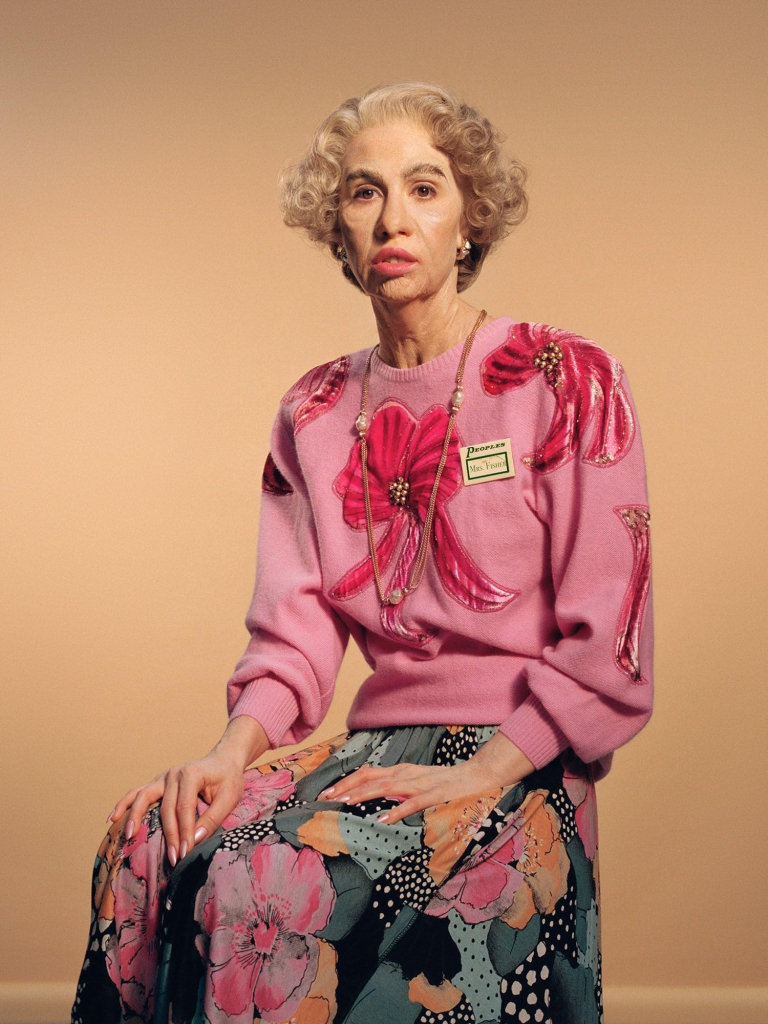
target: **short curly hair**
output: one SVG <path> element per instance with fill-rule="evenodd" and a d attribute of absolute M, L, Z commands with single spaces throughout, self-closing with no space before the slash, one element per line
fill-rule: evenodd
<path fill-rule="evenodd" d="M 464 213 L 470 228 L 470 253 L 459 263 L 457 289 L 460 293 L 475 280 L 486 257 L 526 216 L 529 201 L 524 187 L 529 173 L 523 163 L 504 154 L 501 145 L 506 137 L 485 117 L 442 86 L 421 82 L 407 82 L 374 86 L 358 97 L 345 100 L 319 125 L 302 160 L 284 167 L 279 176 L 280 207 L 285 225 L 304 229 L 311 240 L 339 259 L 341 236 L 338 221 L 342 160 L 349 141 L 361 130 L 395 120 L 408 120 L 426 130 L 434 146 L 450 158 L 464 196 Z M 341 263 L 347 280 L 362 290 L 348 263 Z"/>

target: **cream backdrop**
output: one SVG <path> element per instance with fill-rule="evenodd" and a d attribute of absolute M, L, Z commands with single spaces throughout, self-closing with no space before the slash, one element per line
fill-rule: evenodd
<path fill-rule="evenodd" d="M 766 2 L 560 2 L 343 2 L 6 0 L 0 5 L 2 198 L 3 672 L 2 948 L 0 1021 L 65 1021 L 87 942 L 91 869 L 109 810 L 124 792 L 174 763 L 206 754 L 226 726 L 225 683 L 248 639 L 243 622 L 253 583 L 262 467 L 278 399 L 306 368 L 377 341 L 369 301 L 344 281 L 334 262 L 281 223 L 275 192 L 279 168 L 300 156 L 313 128 L 339 101 L 375 83 L 415 79 L 442 83 L 478 107 L 507 134 L 506 148 L 529 167 L 530 216 L 489 261 L 467 298 L 495 314 L 550 323 L 590 336 L 625 363 L 638 407 L 648 466 L 656 623 L 656 708 L 649 726 L 619 753 L 599 792 L 604 977 L 608 1023 L 768 1021 L 766 957 L 765 527 L 766 80 Z M 367 666 L 350 646 L 329 715 L 311 739 L 337 734 Z"/>

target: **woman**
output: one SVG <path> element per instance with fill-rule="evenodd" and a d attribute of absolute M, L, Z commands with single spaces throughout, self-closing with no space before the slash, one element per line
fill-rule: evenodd
<path fill-rule="evenodd" d="M 526 214 L 525 168 L 502 154 L 499 134 L 485 118 L 440 87 L 407 83 L 380 87 L 342 104 L 322 123 L 304 160 L 283 174 L 284 219 L 333 251 L 349 281 L 371 299 L 379 343 L 312 368 L 285 392 L 276 415 L 263 474 L 256 584 L 245 622 L 252 637 L 227 686 L 228 728 L 207 757 L 171 768 L 118 801 L 94 865 L 92 930 L 72 1012 L 72 1022 L 342 1022 L 527 1021 L 588 1024 L 602 1020 L 596 782 L 610 770 L 614 750 L 642 730 L 652 713 L 652 612 L 649 521 L 644 457 L 633 399 L 621 363 L 596 343 L 570 331 L 480 311 L 461 297 L 491 250 Z M 245 771 L 265 751 L 303 740 L 322 724 L 350 635 L 372 668 L 351 705 L 346 732 Z"/>

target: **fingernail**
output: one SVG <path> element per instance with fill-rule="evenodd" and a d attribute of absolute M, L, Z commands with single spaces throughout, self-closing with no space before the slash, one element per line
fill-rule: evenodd
<path fill-rule="evenodd" d="M 328 788 L 323 790 L 319 795 L 320 796 L 325 796 L 335 791 L 335 786 L 332 786 Z"/>
<path fill-rule="evenodd" d="M 114 812 L 109 812 L 111 813 L 107 816 L 106 821 L 108 824 L 112 819 L 112 817 Z"/>
<path fill-rule="evenodd" d="M 180 852 L 180 859 L 184 858 L 187 852 L 188 843 L 187 845 L 187 839 L 183 839 L 181 843 Z"/>
<path fill-rule="evenodd" d="M 130 839 L 133 833 L 134 822 L 132 818 L 128 823 L 125 832 L 125 838 Z"/>
<path fill-rule="evenodd" d="M 177 861 L 177 856 L 175 848 L 172 844 L 168 848 L 168 856 L 172 866 L 176 867 Z"/>
<path fill-rule="evenodd" d="M 386 822 L 389 818 L 389 814 L 385 813 L 376 819 L 377 822 Z"/>
<path fill-rule="evenodd" d="M 194 832 L 194 840 L 197 844 L 203 838 L 207 835 L 207 827 L 201 826 Z"/>
<path fill-rule="evenodd" d="M 350 800 L 350 794 L 346 794 L 342 796 L 337 799 L 341 802 L 346 802 Z"/>

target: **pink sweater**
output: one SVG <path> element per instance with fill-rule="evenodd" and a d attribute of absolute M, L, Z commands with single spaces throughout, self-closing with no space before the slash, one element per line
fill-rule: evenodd
<path fill-rule="evenodd" d="M 601 779 L 610 770 L 614 751 L 642 730 L 653 712 L 653 625 L 649 507 L 643 447 L 634 403 L 621 362 L 591 340 L 551 326 L 501 317 L 484 323 L 476 335 L 464 372 L 465 399 L 457 418 L 437 497 L 426 571 L 419 587 L 397 605 L 381 606 L 369 553 L 357 428 L 367 347 L 310 369 L 282 396 L 263 473 L 255 587 L 245 623 L 252 637 L 227 684 L 227 715 L 249 714 L 262 724 L 273 748 L 302 741 L 321 725 L 331 702 L 337 674 L 351 634 L 370 668 L 347 715 L 347 729 L 370 729 L 409 724 L 495 724 L 540 768 L 569 746 Z M 415 368 L 396 369 L 373 354 L 368 400 L 368 466 L 375 540 L 385 592 L 409 583 L 443 442 L 463 342 Z M 390 485 L 399 476 L 409 485 L 404 505 L 390 501 Z"/>

